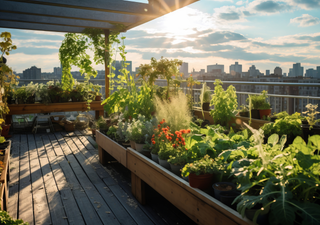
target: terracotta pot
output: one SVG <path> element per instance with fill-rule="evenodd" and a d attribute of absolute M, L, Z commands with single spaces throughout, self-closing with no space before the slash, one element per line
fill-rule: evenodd
<path fill-rule="evenodd" d="M 202 109 L 205 111 L 210 111 L 210 105 L 209 107 L 210 103 L 203 103 L 202 105 Z"/>
<path fill-rule="evenodd" d="M 103 96 L 95 96 L 95 101 L 101 101 L 102 97 Z"/>
<path fill-rule="evenodd" d="M 213 174 L 205 174 L 197 175 L 193 173 L 190 173 L 189 178 L 189 185 L 194 188 L 199 188 L 200 190 L 204 190 L 209 189 L 212 184 Z"/>
<path fill-rule="evenodd" d="M 267 117 L 268 116 L 271 114 L 271 109 L 262 109 L 264 110 L 260 109 L 259 110 L 260 119 L 263 119 L 263 116 Z"/>
<path fill-rule="evenodd" d="M 1 135 L 2 136 L 6 138 L 10 138 L 12 136 L 10 135 L 9 134 L 10 129 L 11 125 L 12 124 L 4 124 L 6 125 L 1 125 L 2 128 Z"/>

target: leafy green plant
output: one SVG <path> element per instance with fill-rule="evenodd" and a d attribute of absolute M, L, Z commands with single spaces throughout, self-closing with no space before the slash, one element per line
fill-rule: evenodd
<path fill-rule="evenodd" d="M 190 173 L 193 173 L 197 175 L 204 174 L 211 174 L 215 172 L 215 164 L 214 159 L 210 158 L 210 156 L 209 155 L 205 155 L 202 159 L 192 162 L 194 163 L 189 163 L 184 166 L 182 170 L 182 176 L 187 177 L 188 177 Z"/>
<path fill-rule="evenodd" d="M 316 110 L 318 107 L 318 105 L 314 105 L 310 103 L 306 105 L 307 111 L 303 112 L 303 114 L 307 114 L 306 118 L 310 127 L 309 129 L 312 129 L 315 124 L 316 126 L 316 123 L 320 122 L 320 119 L 316 119 L 316 115 L 320 113 L 320 112 L 316 111 Z"/>
<path fill-rule="evenodd" d="M 240 108 L 239 112 L 248 112 L 249 110 L 247 106 L 245 105 L 241 105 Z"/>
<path fill-rule="evenodd" d="M 267 91 L 263 90 L 261 93 L 261 95 L 251 95 L 251 97 L 252 105 L 253 109 L 270 109 L 270 105 L 268 101 Z M 247 100 L 248 102 L 248 99 Z"/>
<path fill-rule="evenodd" d="M 235 113 L 237 109 L 238 106 L 236 92 L 234 86 L 230 85 L 225 92 L 223 88 L 221 80 L 217 79 L 216 79 L 214 84 L 215 86 L 214 93 L 211 100 L 211 105 L 214 105 L 214 109 L 210 111 L 210 115 L 211 115 L 215 123 L 221 124 L 223 126 L 228 126 L 229 128 L 229 123 L 231 119 L 235 117 Z"/>
<path fill-rule="evenodd" d="M 24 220 L 18 219 L 14 219 L 5 211 L 0 210 L 0 224 L 13 225 L 29 225 L 29 223 L 27 222 L 22 221 Z"/>

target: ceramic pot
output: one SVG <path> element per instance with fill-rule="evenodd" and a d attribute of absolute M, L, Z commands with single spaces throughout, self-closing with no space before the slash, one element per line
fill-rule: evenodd
<path fill-rule="evenodd" d="M 210 107 L 209 104 L 211 103 L 203 103 L 202 105 L 202 109 L 205 111 L 210 111 Z"/>
<path fill-rule="evenodd" d="M 101 101 L 102 96 L 95 96 L 95 101 Z"/>
<path fill-rule="evenodd" d="M 130 140 L 130 144 L 131 148 L 135 150 L 136 149 L 135 142 Z"/>
<path fill-rule="evenodd" d="M 268 117 L 271 113 L 271 109 L 262 109 L 264 110 L 260 109 L 259 110 L 260 119 L 263 119 L 263 116 Z"/>
<path fill-rule="evenodd" d="M 212 184 L 213 174 L 205 174 L 197 175 L 194 173 L 190 173 L 189 176 L 189 183 L 191 187 L 195 188 L 199 188 L 200 190 L 204 190 L 209 189 Z"/>
<path fill-rule="evenodd" d="M 159 164 L 159 159 L 158 154 L 155 154 L 151 153 L 151 159 L 155 162 Z"/>
<path fill-rule="evenodd" d="M 166 161 L 168 160 L 163 160 L 159 158 L 159 164 L 163 167 L 170 171 L 171 171 L 171 169 L 170 164 Z"/>
<path fill-rule="evenodd" d="M 232 191 L 231 193 L 229 192 L 225 193 L 225 192 L 220 193 L 220 201 L 231 208 L 234 208 L 232 209 L 236 210 L 237 204 L 233 204 L 232 206 L 232 203 L 236 197 L 240 195 L 242 193 L 239 191 Z"/>
<path fill-rule="evenodd" d="M 266 207 L 265 210 L 262 211 L 259 215 L 257 219 L 257 224 L 261 225 L 265 225 L 269 224 L 268 219 L 268 212 L 269 214 L 270 207 Z M 245 212 L 246 217 L 251 220 L 253 220 L 255 214 L 260 208 L 261 207 L 257 208 L 259 207 L 255 208 L 257 207 L 250 209 L 246 209 Z"/>
<path fill-rule="evenodd" d="M 217 182 L 212 185 L 212 187 L 214 190 L 214 197 L 220 201 L 221 200 L 220 197 L 221 193 L 225 193 L 223 194 L 229 193 L 229 194 L 233 192 L 235 189 L 236 191 L 236 185 L 232 183 L 228 182 Z"/>
<path fill-rule="evenodd" d="M 260 114 L 258 109 L 252 109 L 251 112 L 251 118 L 256 119 L 260 119 Z"/>
<path fill-rule="evenodd" d="M 143 146 L 146 144 L 143 144 L 135 143 L 135 150 L 138 152 L 142 153 L 143 149 Z"/>
<path fill-rule="evenodd" d="M 171 170 L 175 175 L 176 175 L 180 177 L 181 175 L 181 170 L 183 167 L 184 166 L 178 165 L 174 165 L 170 163 L 169 162 Z"/>

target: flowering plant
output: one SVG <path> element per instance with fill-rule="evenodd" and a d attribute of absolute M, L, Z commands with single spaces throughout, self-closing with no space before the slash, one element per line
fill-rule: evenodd
<path fill-rule="evenodd" d="M 190 129 L 185 130 L 185 129 L 179 130 L 181 131 L 175 131 L 173 134 L 170 130 L 170 127 L 165 125 L 165 119 L 163 119 L 154 130 L 155 130 L 155 134 L 153 134 L 151 141 L 152 141 L 153 147 L 152 154 L 157 154 L 158 153 L 160 158 L 163 159 L 169 159 L 170 154 L 171 155 L 176 155 L 176 152 L 183 150 L 186 150 L 184 146 L 186 145 L 185 140 L 184 134 L 186 134 L 190 133 Z"/>
<path fill-rule="evenodd" d="M 205 174 L 212 174 L 216 170 L 215 163 L 214 159 L 210 158 L 210 156 L 209 155 L 205 155 L 202 159 L 195 161 L 192 163 L 190 163 L 186 164 L 182 170 L 182 176 L 186 177 L 189 176 L 190 173 L 195 173 L 196 175 Z"/>

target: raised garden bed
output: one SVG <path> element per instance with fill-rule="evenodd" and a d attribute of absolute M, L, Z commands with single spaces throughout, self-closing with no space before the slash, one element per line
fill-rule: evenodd
<path fill-rule="evenodd" d="M 0 144 L 0 187 L 1 185 L 0 190 L 1 206 L 1 210 L 7 210 L 8 196 L 8 186 L 9 174 L 10 170 L 9 167 L 11 143 L 11 140 L 10 140 Z"/>
<path fill-rule="evenodd" d="M 144 185 L 146 183 L 173 204 L 194 221 L 199 224 L 208 224 L 231 225 L 236 224 L 251 225 L 254 223 L 246 218 L 242 218 L 238 212 L 225 205 L 216 199 L 202 191 L 201 190 L 190 187 L 189 183 L 164 168 L 131 148 L 128 148 L 127 153 L 127 167 L 131 172 L 131 177 L 132 181 L 131 183 L 133 195 L 143 204 L 146 200 L 144 194 Z"/>
<path fill-rule="evenodd" d="M 235 123 L 236 125 L 236 129 L 238 129 L 242 126 L 244 122 L 248 124 L 249 124 L 250 117 L 244 117 L 236 116 L 234 120 L 230 123 Z M 257 119 L 251 119 L 251 127 L 255 128 L 253 129 L 258 129 L 264 125 L 266 123 L 270 123 L 270 121 L 263 120 Z M 210 111 L 203 111 L 204 115 L 204 119 L 208 120 L 211 123 L 209 124 L 214 124 L 214 122 L 210 114 Z M 202 111 L 200 110 L 194 109 L 194 115 L 198 117 L 199 118 L 203 119 Z"/>
<path fill-rule="evenodd" d="M 110 138 L 104 134 L 99 131 L 96 131 L 96 141 L 98 145 L 100 163 L 104 166 L 107 162 L 112 160 L 111 156 L 120 163 L 126 167 L 127 163 L 127 149 Z"/>

